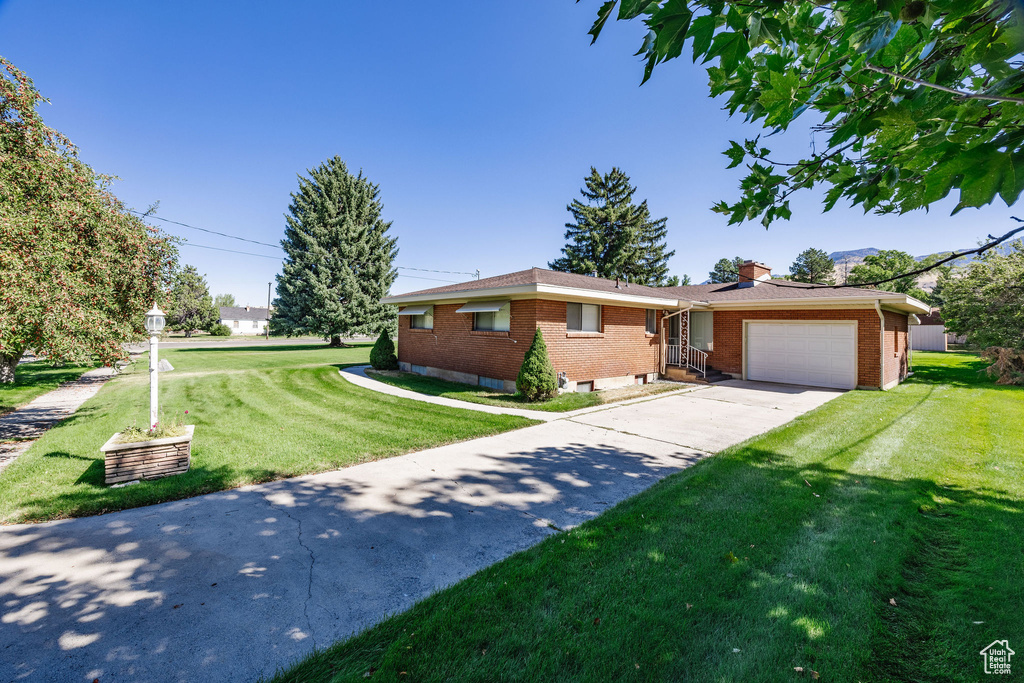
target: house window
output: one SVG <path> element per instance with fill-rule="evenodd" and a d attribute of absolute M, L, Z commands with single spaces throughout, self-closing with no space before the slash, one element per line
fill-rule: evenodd
<path fill-rule="evenodd" d="M 259 321 L 255 320 L 254 320 L 252 325 L 254 329 L 259 329 Z"/>
<path fill-rule="evenodd" d="M 510 331 L 510 303 L 505 305 L 497 311 L 479 312 L 474 312 L 474 318 L 473 329 L 476 331 Z"/>
<path fill-rule="evenodd" d="M 646 312 L 646 324 L 645 329 L 647 334 L 657 334 L 657 319 L 656 310 L 652 309 L 648 309 Z"/>
<path fill-rule="evenodd" d="M 478 385 L 494 390 L 503 391 L 504 389 L 504 382 L 500 379 L 484 377 L 485 376 L 478 376 Z"/>
<path fill-rule="evenodd" d="M 233 327 L 235 328 L 239 328 L 239 322 L 238 320 L 234 320 L 233 323 Z"/>
<path fill-rule="evenodd" d="M 574 303 L 567 303 L 567 330 L 571 331 L 594 332 L 599 332 L 601 324 L 601 307 L 598 305 Z"/>
<path fill-rule="evenodd" d="M 413 315 L 409 316 L 410 320 L 410 327 L 413 329 L 423 329 L 432 330 L 433 326 L 433 321 L 432 308 L 425 313 L 418 315 Z"/>

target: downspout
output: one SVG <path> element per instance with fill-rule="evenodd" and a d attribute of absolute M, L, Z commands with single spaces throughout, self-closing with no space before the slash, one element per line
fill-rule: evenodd
<path fill-rule="evenodd" d="M 883 312 L 881 308 L 881 300 L 876 300 L 874 305 L 875 309 L 879 316 L 880 320 L 880 381 L 879 390 L 885 390 L 885 377 L 884 373 L 885 353 L 884 344 L 885 346 L 885 321 Z"/>

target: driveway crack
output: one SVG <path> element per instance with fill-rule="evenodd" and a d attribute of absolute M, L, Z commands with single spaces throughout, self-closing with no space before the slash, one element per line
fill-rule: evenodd
<path fill-rule="evenodd" d="M 310 559 L 307 586 L 307 595 L 303 605 L 303 612 L 309 634 L 315 649 L 316 643 L 315 636 L 308 609 L 312 598 L 313 572 L 316 560 L 313 550 L 304 542 L 303 537 L 302 523 L 301 519 L 290 514 L 287 509 L 277 506 L 268 498 L 266 494 L 261 494 L 264 499 L 270 508 L 280 512 L 297 524 L 297 540 L 300 546 L 308 552 Z"/>

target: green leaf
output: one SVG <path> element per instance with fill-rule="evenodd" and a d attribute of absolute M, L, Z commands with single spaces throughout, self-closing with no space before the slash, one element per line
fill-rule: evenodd
<path fill-rule="evenodd" d="M 769 74 L 770 88 L 763 90 L 757 101 L 768 111 L 764 124 L 783 128 L 792 120 L 796 94 L 800 84 L 800 77 L 794 72 L 781 73 L 773 72 Z"/>
<path fill-rule="evenodd" d="M 664 6 L 653 15 L 649 23 L 653 26 L 657 33 L 655 44 L 655 50 L 658 54 L 659 62 L 678 57 L 681 53 L 693 13 L 688 8 L 685 0 L 667 0 Z"/>
<path fill-rule="evenodd" d="M 714 37 L 711 48 L 707 54 L 708 59 L 719 57 L 721 68 L 730 74 L 735 71 L 741 59 L 746 56 L 749 51 L 749 46 L 743 34 L 739 32 L 723 32 Z"/>
<path fill-rule="evenodd" d="M 622 0 L 618 16 L 618 20 L 627 20 L 635 18 L 649 9 L 653 10 L 652 4 L 655 8 L 658 3 L 653 0 Z"/>
<path fill-rule="evenodd" d="M 733 168 L 742 163 L 745 157 L 746 153 L 745 149 L 735 141 L 730 141 L 730 148 L 722 153 L 730 158 L 731 162 L 727 168 Z"/>
<path fill-rule="evenodd" d="M 599 8 L 598 17 L 587 34 L 592 35 L 591 45 L 595 43 L 600 33 L 615 7 L 617 0 L 608 0 Z"/>
<path fill-rule="evenodd" d="M 694 63 L 708 52 L 711 45 L 713 36 L 716 26 L 715 16 L 709 14 L 701 16 L 693 20 L 689 34 L 693 39 L 693 59 Z"/>

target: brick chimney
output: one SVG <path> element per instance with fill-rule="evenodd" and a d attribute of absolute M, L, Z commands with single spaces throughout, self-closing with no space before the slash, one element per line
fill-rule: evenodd
<path fill-rule="evenodd" d="M 750 260 L 747 260 L 738 267 L 738 281 L 740 287 L 748 287 L 757 285 L 761 281 L 767 280 L 771 278 L 771 269 L 762 263 Z"/>

